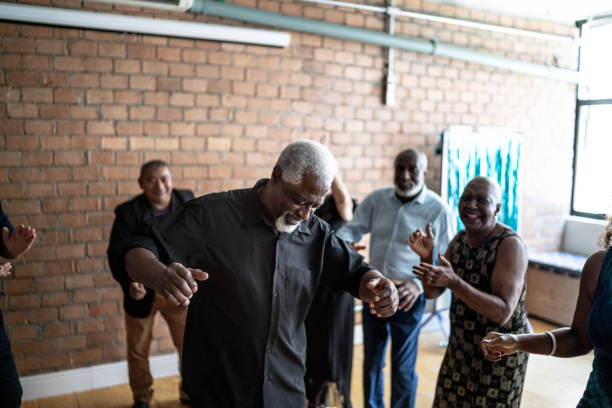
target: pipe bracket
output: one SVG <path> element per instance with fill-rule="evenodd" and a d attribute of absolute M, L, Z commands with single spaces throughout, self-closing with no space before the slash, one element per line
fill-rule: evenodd
<path fill-rule="evenodd" d="M 435 57 L 438 46 L 438 40 L 435 38 L 434 38 L 430 40 L 430 41 L 432 45 L 432 50 L 430 54 Z"/>

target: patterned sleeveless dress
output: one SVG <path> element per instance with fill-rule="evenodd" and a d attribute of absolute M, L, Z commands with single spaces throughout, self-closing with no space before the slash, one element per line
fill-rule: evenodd
<path fill-rule="evenodd" d="M 490 331 L 518 333 L 528 333 L 528 324 L 524 308 L 525 294 L 524 282 L 520 299 L 510 319 L 501 326 L 468 307 L 465 303 L 453 295 L 451 303 L 450 314 L 451 332 L 448 346 L 438 376 L 434 405 L 435 408 L 471 408 L 475 407 L 498 408 L 519 407 L 521 399 L 528 358 L 527 353 L 520 352 L 510 355 L 498 362 L 489 362 L 482 353 L 480 345 L 481 339 Z M 509 228 L 504 226 L 502 230 L 493 236 L 479 248 L 471 248 L 467 242 L 466 231 L 460 231 L 449 245 L 450 261 L 456 274 L 477 289 L 491 294 L 491 276 L 495 264 L 498 247 L 505 238 L 518 235 Z"/>
<path fill-rule="evenodd" d="M 585 392 L 578 405 L 579 408 L 589 408 L 612 407 L 612 247 L 607 253 L 600 274 L 592 308 L 587 319 L 587 334 L 594 348 L 593 368 L 589 378 Z"/>

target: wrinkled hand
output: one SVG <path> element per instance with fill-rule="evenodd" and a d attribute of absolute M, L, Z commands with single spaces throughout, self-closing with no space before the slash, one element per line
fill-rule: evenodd
<path fill-rule="evenodd" d="M 154 289 L 172 303 L 176 305 L 182 305 L 186 306 L 190 303 L 189 299 L 197 292 L 198 288 L 197 281 L 202 281 L 208 279 L 209 274 L 199 269 L 192 268 L 188 268 L 179 263 L 170 263 L 166 268 L 161 277 L 156 284 Z"/>
<path fill-rule="evenodd" d="M 366 246 L 361 244 L 355 243 L 349 243 L 349 245 L 352 249 L 356 251 L 360 251 L 366 249 Z"/>
<path fill-rule="evenodd" d="M 431 223 L 427 223 L 425 236 L 420 229 L 418 229 L 412 233 L 406 243 L 422 260 L 427 259 L 431 259 L 433 253 L 434 245 L 434 235 L 432 231 Z"/>
<path fill-rule="evenodd" d="M 417 285 L 411 281 L 399 281 L 393 280 L 397 290 L 399 302 L 398 309 L 404 311 L 409 311 L 412 307 L 420 295 L 420 291 Z"/>
<path fill-rule="evenodd" d="M 135 300 L 141 300 L 145 297 L 146 293 L 146 290 L 143 284 L 138 282 L 131 282 L 130 284 L 129 291 L 130 297 Z"/>
<path fill-rule="evenodd" d="M 0 264 L 0 278 L 4 278 L 10 276 L 12 266 L 10 262 L 7 262 L 3 264 Z"/>
<path fill-rule="evenodd" d="M 381 277 L 371 279 L 367 282 L 366 287 L 369 292 L 369 296 L 364 300 L 368 302 L 370 307 L 370 312 L 378 317 L 388 317 L 394 314 L 397 310 L 399 301 L 397 289 L 391 280 Z"/>
<path fill-rule="evenodd" d="M 512 354 L 518 351 L 518 341 L 515 335 L 506 333 L 489 332 L 481 341 L 481 348 L 484 355 L 489 361 L 498 361 L 503 357 L 501 356 Z"/>
<path fill-rule="evenodd" d="M 438 256 L 439 260 L 439 265 L 435 266 L 424 262 L 418 265 L 413 266 L 413 272 L 417 278 L 421 280 L 425 284 L 432 286 L 443 287 L 449 288 L 457 278 L 457 277 L 450 263 L 443 255 L 439 254 Z"/>
<path fill-rule="evenodd" d="M 2 228 L 2 235 L 3 241 L 9 253 L 9 258 L 12 259 L 18 257 L 29 250 L 33 244 L 36 238 L 36 232 L 34 228 L 20 224 L 11 234 L 6 226 Z"/>

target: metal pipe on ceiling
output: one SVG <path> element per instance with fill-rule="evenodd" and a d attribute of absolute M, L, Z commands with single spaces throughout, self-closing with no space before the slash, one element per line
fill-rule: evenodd
<path fill-rule="evenodd" d="M 480 52 L 435 41 L 429 41 L 400 36 L 371 30 L 298 17 L 291 16 L 210 0 L 195 0 L 190 11 L 209 15 L 296 31 L 316 34 L 404 50 L 483 64 L 526 74 L 549 78 L 572 83 L 578 83 L 578 72 L 562 68 L 532 63 Z"/>
<path fill-rule="evenodd" d="M 0 3 L 0 20 L 5 20 L 29 23 L 112 31 L 186 38 L 222 41 L 281 47 L 289 46 L 291 36 L 286 32 L 248 28 L 182 21 L 103 13 L 19 4 Z"/>
<path fill-rule="evenodd" d="M 408 11 L 395 7 L 384 7 L 370 6 L 340 1 L 334 0 L 300 0 L 304 2 L 329 5 L 333 6 L 350 8 L 375 12 L 384 13 L 416 19 L 431 21 L 441 23 L 466 27 L 481 30 L 496 32 L 513 35 L 539 39 L 541 40 L 561 42 L 566 43 L 574 43 L 578 41 L 573 37 L 550 34 L 534 31 L 502 26 L 474 21 L 453 18 Z"/>

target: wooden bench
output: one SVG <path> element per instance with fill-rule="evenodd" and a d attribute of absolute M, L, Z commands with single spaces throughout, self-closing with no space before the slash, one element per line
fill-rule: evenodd
<path fill-rule="evenodd" d="M 527 272 L 526 309 L 528 314 L 560 325 L 567 326 L 571 325 L 578 295 L 581 271 L 587 258 L 586 256 L 565 252 L 557 251 L 551 252 L 536 253 L 529 256 L 529 264 Z"/>

